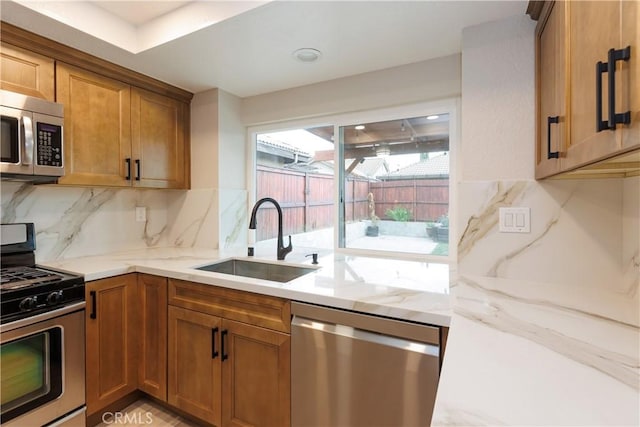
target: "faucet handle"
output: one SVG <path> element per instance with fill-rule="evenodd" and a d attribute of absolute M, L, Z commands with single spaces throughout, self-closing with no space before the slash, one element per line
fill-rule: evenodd
<path fill-rule="evenodd" d="M 311 256 L 312 258 L 312 264 L 318 264 L 318 253 L 310 253 L 312 254 L 308 254 L 304 256 L 307 257 Z"/>

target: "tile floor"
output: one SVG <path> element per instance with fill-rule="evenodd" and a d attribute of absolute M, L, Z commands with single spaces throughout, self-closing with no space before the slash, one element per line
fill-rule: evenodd
<path fill-rule="evenodd" d="M 113 419 L 109 419 L 97 425 L 100 427 L 137 427 L 141 426 L 162 427 L 197 427 L 198 425 L 175 414 L 163 407 L 149 400 L 143 398 L 135 402 L 116 414 Z"/>

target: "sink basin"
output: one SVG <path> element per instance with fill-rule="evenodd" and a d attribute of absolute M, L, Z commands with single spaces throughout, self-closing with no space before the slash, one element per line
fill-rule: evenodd
<path fill-rule="evenodd" d="M 231 259 L 195 268 L 201 270 L 226 274 L 260 279 L 285 283 L 309 273 L 316 271 L 316 268 L 306 267 L 301 267 L 286 265 L 273 264 L 247 260 Z"/>

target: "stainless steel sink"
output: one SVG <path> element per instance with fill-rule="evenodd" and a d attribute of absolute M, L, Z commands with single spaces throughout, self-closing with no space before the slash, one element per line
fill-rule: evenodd
<path fill-rule="evenodd" d="M 231 259 L 195 268 L 200 270 L 260 279 L 285 283 L 309 273 L 316 271 L 316 268 L 274 264 L 254 261 L 235 259 Z"/>

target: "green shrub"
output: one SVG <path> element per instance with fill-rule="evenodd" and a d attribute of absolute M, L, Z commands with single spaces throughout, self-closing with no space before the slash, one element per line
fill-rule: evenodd
<path fill-rule="evenodd" d="M 386 215 L 395 221 L 404 222 L 411 220 L 411 212 L 407 209 L 403 207 L 396 207 L 392 209 L 387 209 Z"/>

